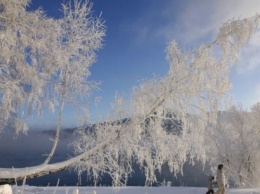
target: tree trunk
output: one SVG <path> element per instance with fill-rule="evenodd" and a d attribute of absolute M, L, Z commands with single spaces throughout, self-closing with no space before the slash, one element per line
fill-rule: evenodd
<path fill-rule="evenodd" d="M 22 168 L 0 168 L 0 183 L 11 183 L 22 180 L 26 177 L 27 181 L 29 179 L 35 178 L 49 174 L 50 174 L 62 171 L 72 167 L 74 165 L 80 162 L 84 162 L 95 152 L 99 150 L 104 148 L 107 145 L 111 144 L 111 143 L 119 140 L 117 136 L 101 143 L 95 147 L 79 155 L 64 161 L 51 164 L 43 164 L 35 166 Z"/>

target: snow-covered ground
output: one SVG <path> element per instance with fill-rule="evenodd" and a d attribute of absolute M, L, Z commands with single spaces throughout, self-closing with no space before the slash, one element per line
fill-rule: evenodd
<path fill-rule="evenodd" d="M 206 193 L 207 189 L 206 188 L 198 187 L 128 187 L 117 189 L 119 188 L 107 187 L 78 187 L 79 193 L 80 194 L 93 194 L 94 191 L 96 191 L 96 194 L 202 194 Z M 13 194 L 18 194 L 22 192 L 22 189 L 24 192 L 24 194 L 72 194 L 73 192 L 77 187 L 38 187 L 28 186 L 24 187 L 24 191 L 23 188 L 21 187 L 17 187 L 13 186 L 12 188 L 13 190 Z M 227 189 L 227 190 L 226 194 L 260 194 L 260 188 L 256 189 Z"/>

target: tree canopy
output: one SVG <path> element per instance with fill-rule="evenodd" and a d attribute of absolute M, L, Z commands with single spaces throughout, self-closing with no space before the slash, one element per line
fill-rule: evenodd
<path fill-rule="evenodd" d="M 226 169 L 226 176 L 232 180 L 236 186 L 243 187 L 259 187 L 259 181 L 257 178 L 260 169 L 259 162 L 260 157 L 259 146 L 260 133 L 259 132 L 260 123 L 259 120 L 260 109 L 260 105 L 258 102 L 249 110 L 244 109 L 241 105 L 234 105 L 226 111 L 220 111 L 217 124 L 213 131 L 207 136 L 208 140 L 207 144 L 208 150 L 209 161 L 215 165 L 220 162 L 224 164 Z"/>
<path fill-rule="evenodd" d="M 105 34 L 105 29 L 102 19 L 93 17 L 91 11 L 91 4 L 88 2 L 74 1 L 68 4 L 62 5 L 63 13 L 63 17 L 59 19 L 55 19 L 46 17 L 43 11 L 39 9 L 35 11 L 27 11 L 26 8 L 29 4 L 29 0 L 20 1 L 14 0 L 3 0 L 1 3 L 0 43 L 1 47 L 0 55 L 1 83 L 1 115 L 0 124 L 1 128 L 9 127 L 14 128 L 16 132 L 28 130 L 27 124 L 22 120 L 18 118 L 25 114 L 31 115 L 32 111 L 37 111 L 40 115 L 46 108 L 53 112 L 57 106 L 62 108 L 61 103 L 63 98 L 68 103 L 77 105 L 80 99 L 85 101 L 91 89 L 95 88 L 96 84 L 87 80 L 90 74 L 89 67 L 96 61 L 96 51 L 100 49 L 102 45 L 102 40 Z"/>

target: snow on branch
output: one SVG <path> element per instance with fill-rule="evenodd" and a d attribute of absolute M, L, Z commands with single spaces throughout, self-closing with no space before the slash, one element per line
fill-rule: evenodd
<path fill-rule="evenodd" d="M 13 123 L 14 114 L 17 121 L 26 116 L 35 113 L 42 114 L 44 110 L 49 108 L 50 111 L 55 111 L 63 97 L 66 103 L 77 105 L 86 101 L 93 89 L 97 88 L 97 83 L 87 81 L 90 74 L 89 68 L 96 61 L 96 53 L 102 46 L 102 42 L 105 32 L 104 21 L 99 17 L 95 18 L 92 13 L 91 8 L 91 4 L 87 1 L 71 1 L 69 5 L 63 5 L 63 17 L 59 19 L 48 18 L 42 10 L 37 10 L 28 12 L 25 7 L 29 5 L 29 0 L 3 0 L 0 4 L 1 5 L 0 24 L 0 82 L 1 102 L 0 107 L 1 111 L 0 124 L 2 128 L 14 128 L 17 133 L 21 131 L 26 132 L 28 128 L 25 123 L 21 122 Z M 8 126 L 7 123 L 12 123 L 14 124 Z"/>
<path fill-rule="evenodd" d="M 126 184 L 129 175 L 132 171 L 131 167 L 133 162 L 139 164 L 145 175 L 147 184 L 156 182 L 156 172 L 160 172 L 163 164 L 167 163 L 171 171 L 175 173 L 182 172 L 183 165 L 187 160 L 193 163 L 196 159 L 205 162 L 206 159 L 204 143 L 204 135 L 208 125 L 215 126 L 220 103 L 231 86 L 228 77 L 230 68 L 237 60 L 238 53 L 241 48 L 255 31 L 259 21 L 258 15 L 253 18 L 242 20 L 233 20 L 224 24 L 221 28 L 216 40 L 209 44 L 203 44 L 199 47 L 190 51 L 184 51 L 179 48 L 176 41 L 172 41 L 168 46 L 166 50 L 169 63 L 169 70 L 168 74 L 161 78 L 155 78 L 145 81 L 137 87 L 134 87 L 131 100 L 125 102 L 127 109 L 123 110 L 121 97 L 115 104 L 120 104 L 120 110 L 113 112 L 119 112 L 118 117 L 122 117 L 121 113 L 128 113 L 128 118 L 123 122 L 115 124 L 112 122 L 106 122 L 96 126 L 95 130 L 91 132 L 86 132 L 84 128 L 78 132 L 81 136 L 74 142 L 75 152 L 80 154 L 94 147 L 99 147 L 101 143 L 104 147 L 81 163 L 77 163 L 75 167 L 79 173 L 85 170 L 95 179 L 98 179 L 100 174 L 105 173 L 109 174 L 113 180 L 115 185 L 119 185 Z M 180 122 L 177 134 L 165 130 L 165 125 L 166 113 L 172 113 L 174 120 Z M 102 142 L 107 139 L 111 139 L 111 143 L 104 146 Z M 220 55 L 216 53 L 216 48 L 222 51 Z M 174 125 L 172 130 L 177 129 Z"/>

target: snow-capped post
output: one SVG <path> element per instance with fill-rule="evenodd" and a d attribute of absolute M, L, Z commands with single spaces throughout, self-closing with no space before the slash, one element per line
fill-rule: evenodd
<path fill-rule="evenodd" d="M 79 192 L 78 188 L 76 188 L 73 190 L 73 194 L 79 194 Z"/>
<path fill-rule="evenodd" d="M 8 184 L 3 184 L 5 185 L 0 185 L 0 194 L 12 194 L 12 189 L 10 185 Z"/>

